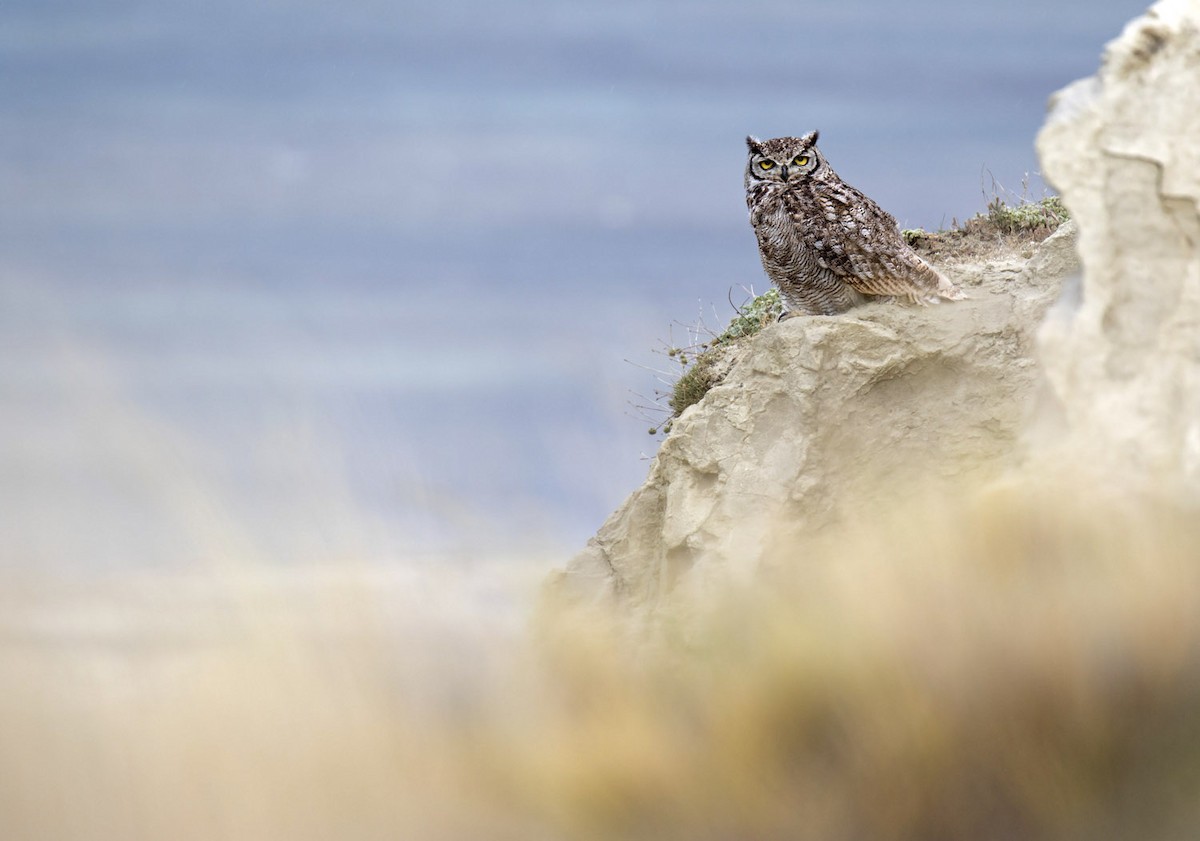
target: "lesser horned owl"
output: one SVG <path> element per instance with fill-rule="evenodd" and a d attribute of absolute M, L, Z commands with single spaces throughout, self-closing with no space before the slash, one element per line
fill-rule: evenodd
<path fill-rule="evenodd" d="M 765 272 L 780 291 L 790 313 L 825 315 L 840 313 L 865 300 L 864 296 L 902 296 L 921 304 L 940 298 L 956 300 L 966 297 L 953 283 L 933 269 L 904 242 L 894 218 L 836 174 L 816 147 L 817 131 L 802 136 L 760 140 L 747 136 L 749 156 L 745 174 L 748 207 Z"/>

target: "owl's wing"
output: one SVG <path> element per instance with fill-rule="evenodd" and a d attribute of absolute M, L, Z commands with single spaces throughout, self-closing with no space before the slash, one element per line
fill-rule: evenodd
<path fill-rule="evenodd" d="M 817 262 L 859 292 L 874 295 L 904 295 L 933 292 L 939 288 L 941 280 L 938 274 L 904 243 L 894 217 L 852 186 L 838 182 L 812 192 L 822 223 L 815 224 L 795 218 L 801 237 L 816 256 Z"/>

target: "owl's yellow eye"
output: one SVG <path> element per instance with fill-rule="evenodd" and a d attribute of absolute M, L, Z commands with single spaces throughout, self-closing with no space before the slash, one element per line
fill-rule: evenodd
<path fill-rule="evenodd" d="M 774 161 L 766 160 L 762 160 L 759 164 L 760 168 L 764 170 L 768 170 L 772 169 L 775 165 Z"/>
<path fill-rule="evenodd" d="M 797 166 L 803 167 L 809 162 L 809 158 L 806 156 L 797 156 L 792 163 Z"/>

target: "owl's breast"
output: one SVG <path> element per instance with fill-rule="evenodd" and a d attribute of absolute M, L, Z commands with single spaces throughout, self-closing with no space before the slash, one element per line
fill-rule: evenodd
<path fill-rule="evenodd" d="M 809 269 L 816 261 L 816 256 L 807 245 L 800 226 L 805 223 L 798 221 L 789 205 L 785 191 L 768 189 L 747 197 L 750 208 L 751 223 L 756 235 L 760 254 L 764 267 L 769 275 L 792 275 Z"/>

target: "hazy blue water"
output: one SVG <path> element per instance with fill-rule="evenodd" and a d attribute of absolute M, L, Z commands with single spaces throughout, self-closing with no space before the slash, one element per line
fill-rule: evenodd
<path fill-rule="evenodd" d="M 970 4 L 958 2 L 512 2 L 66 2 L 11 0 L 0 7 L 0 544 L 6 565 L 168 563 L 239 551 L 278 559 L 575 546 L 643 476 L 654 442 L 628 405 L 655 383 L 626 359 L 651 365 L 672 321 L 725 320 L 729 289 L 764 283 L 746 223 L 741 184 L 744 138 L 821 129 L 824 150 L 842 175 L 874 196 L 906 226 L 936 226 L 979 210 L 992 175 L 1012 189 L 1037 168 L 1032 143 L 1050 92 L 1095 70 L 1104 43 L 1145 6 L 1130 0 L 1039 0 Z"/>

